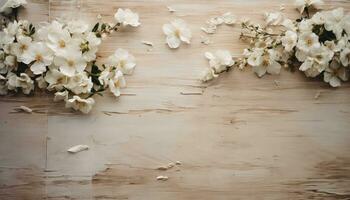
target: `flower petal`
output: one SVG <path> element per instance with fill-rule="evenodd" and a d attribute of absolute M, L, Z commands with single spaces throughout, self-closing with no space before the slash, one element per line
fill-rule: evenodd
<path fill-rule="evenodd" d="M 267 72 L 271 74 L 279 74 L 280 72 L 281 66 L 278 62 L 274 61 L 272 61 L 271 65 L 267 67 Z"/>
<path fill-rule="evenodd" d="M 268 70 L 264 67 L 260 66 L 255 66 L 257 67 L 253 67 L 253 71 L 256 73 L 258 77 L 262 77 L 267 71 Z"/>
<path fill-rule="evenodd" d="M 170 24 L 164 24 L 163 27 L 163 31 L 166 35 L 170 35 L 174 33 L 175 30 L 174 26 L 173 26 Z"/>
<path fill-rule="evenodd" d="M 337 77 L 333 76 L 330 80 L 329 82 L 332 87 L 339 87 L 341 84 L 340 78 L 339 80 Z"/>
<path fill-rule="evenodd" d="M 177 48 L 179 47 L 181 42 L 179 38 L 174 35 L 169 35 L 171 36 L 167 36 L 166 40 L 169 47 L 172 48 Z"/>
<path fill-rule="evenodd" d="M 34 62 L 31 66 L 30 68 L 32 72 L 36 75 L 42 74 L 42 73 L 46 71 L 46 67 L 44 63 L 42 62 Z"/>

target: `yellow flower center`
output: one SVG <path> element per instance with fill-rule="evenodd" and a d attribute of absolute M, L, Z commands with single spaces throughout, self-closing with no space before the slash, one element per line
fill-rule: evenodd
<path fill-rule="evenodd" d="M 28 46 L 24 44 L 23 43 L 20 47 L 20 50 L 24 51 L 28 49 Z"/>
<path fill-rule="evenodd" d="M 74 67 L 74 63 L 75 64 L 73 60 L 70 60 L 67 62 L 69 67 Z"/>
<path fill-rule="evenodd" d="M 65 41 L 61 40 L 57 43 L 59 43 L 59 47 L 62 48 L 64 48 L 66 46 Z"/>
<path fill-rule="evenodd" d="M 35 57 L 35 60 L 39 62 L 43 60 L 43 58 L 41 54 L 37 54 Z"/>
<path fill-rule="evenodd" d="M 308 47 L 309 45 L 309 47 L 313 45 L 313 42 L 312 38 L 307 38 L 306 43 Z"/>
<path fill-rule="evenodd" d="M 180 36 L 180 30 L 177 29 L 175 32 L 175 36 L 179 38 Z"/>
<path fill-rule="evenodd" d="M 126 60 L 122 60 L 119 62 L 119 66 L 123 68 L 126 62 L 124 61 Z"/>
<path fill-rule="evenodd" d="M 268 59 L 264 59 L 262 62 L 262 66 L 267 67 L 270 65 L 270 61 Z"/>

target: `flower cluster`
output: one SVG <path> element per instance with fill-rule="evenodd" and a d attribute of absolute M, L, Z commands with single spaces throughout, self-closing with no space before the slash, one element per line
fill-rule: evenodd
<path fill-rule="evenodd" d="M 230 52 L 226 50 L 217 50 L 214 54 L 210 52 L 205 52 L 205 56 L 209 61 L 209 63 L 210 67 L 206 69 L 203 73 L 200 79 L 204 82 L 210 81 L 211 79 L 216 78 L 218 77 L 220 73 L 227 71 L 232 67 L 235 63 Z"/>
<path fill-rule="evenodd" d="M 2 13 L 8 15 L 12 13 L 13 9 L 15 9 L 19 7 L 27 4 L 26 0 L 7 0 L 2 6 L 0 9 L 0 13 Z"/>
<path fill-rule="evenodd" d="M 248 20 L 241 23 L 242 29 L 240 39 L 247 41 L 251 45 L 243 51 L 243 57 L 237 59 L 235 65 L 241 69 L 250 65 L 259 78 L 267 74 L 279 74 L 282 66 L 292 70 L 299 69 L 308 77 L 314 78 L 322 75 L 324 81 L 328 83 L 333 87 L 339 87 L 342 81 L 348 81 L 350 68 L 350 15 L 346 15 L 342 8 L 326 11 L 317 11 L 312 17 L 310 14 L 311 7 L 319 9 L 322 4 L 322 0 L 296 0 L 297 9 L 301 12 L 302 17 L 295 20 L 285 19 L 278 13 L 269 13 L 265 14 L 267 27 L 252 23 Z M 217 77 L 219 72 L 212 70 L 206 72 L 207 78 L 202 80 L 207 81 Z M 277 25 L 280 29 L 275 28 Z"/>
<path fill-rule="evenodd" d="M 192 37 L 192 34 L 185 21 L 181 19 L 175 19 L 168 24 L 164 24 L 163 27 L 163 31 L 166 36 L 166 43 L 167 43 L 169 47 L 174 49 L 179 47 L 181 43 L 181 41 L 186 43 L 189 44 Z"/>
<path fill-rule="evenodd" d="M 23 20 L 11 22 L 0 32 L 0 94 L 5 95 L 9 92 L 16 92 L 21 91 L 25 94 L 30 94 L 37 88 L 54 92 L 54 101 L 65 101 L 66 107 L 86 113 L 90 111 L 95 102 L 92 97 L 96 94 L 100 94 L 107 89 L 118 98 L 120 95 L 120 89 L 126 86 L 124 75 L 131 75 L 136 65 L 134 57 L 125 50 L 121 49 L 117 49 L 115 53 L 108 58 L 108 63 L 97 66 L 97 52 L 103 38 L 114 31 L 118 30 L 120 26 L 125 26 L 129 25 L 135 27 L 140 25 L 138 15 L 128 10 L 119 9 L 115 15 L 116 23 L 98 23 L 93 27 L 80 20 L 73 20 L 66 22 L 55 20 L 50 23 L 42 23 L 38 28 L 27 21 Z"/>

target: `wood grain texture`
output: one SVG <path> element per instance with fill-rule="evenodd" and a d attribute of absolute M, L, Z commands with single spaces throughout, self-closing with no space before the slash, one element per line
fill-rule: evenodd
<path fill-rule="evenodd" d="M 117 48 L 125 48 L 136 56 L 138 63 L 134 75 L 127 77 L 128 88 L 124 89 L 122 97 L 117 100 L 108 94 L 96 99 L 97 104 L 90 115 L 80 115 L 64 108 L 64 104 L 52 102 L 52 95 L 41 92 L 30 98 L 19 95 L 0 98 L 0 199 L 48 199 L 52 200 L 79 199 L 160 199 L 164 200 L 197 199 L 350 199 L 350 84 L 344 84 L 340 89 L 333 89 L 321 81 L 308 79 L 298 72 L 293 73 L 283 70 L 280 76 L 266 76 L 259 79 L 248 69 L 244 71 L 234 70 L 224 75 L 219 79 L 207 84 L 202 84 L 197 80 L 199 74 L 208 64 L 203 55 L 206 50 L 226 49 L 238 56 L 246 45 L 238 39 L 240 30 L 238 26 L 221 26 L 216 34 L 209 36 L 214 43 L 207 46 L 200 43 L 200 27 L 211 17 L 230 11 L 238 16 L 245 16 L 260 22 L 265 11 L 278 11 L 281 4 L 286 6 L 285 15 L 294 18 L 297 14 L 293 7 L 293 1 L 259 0 L 241 1 L 219 0 L 75 0 L 31 0 L 22 16 L 36 21 L 51 20 L 57 17 L 75 17 L 94 22 L 100 12 L 104 20 L 111 21 L 117 8 L 130 8 L 140 14 L 141 28 L 128 28 L 114 34 L 104 42 L 99 54 L 103 60 Z M 171 50 L 166 46 L 161 28 L 163 24 L 177 17 L 186 20 L 191 27 L 194 37 L 191 45 L 182 45 L 178 50 Z M 90 146 L 90 150 L 73 155 L 67 153 L 66 149 L 77 144 L 86 144 Z M 341 6 L 350 11 L 350 1 L 326 1 L 325 9 Z M 13 108 L 24 104 L 34 109 L 34 114 L 13 113 Z M 161 172 L 155 168 L 177 160 L 181 161 L 182 165 Z M 142 40 L 152 41 L 155 45 L 151 52 L 142 44 Z M 158 175 L 170 176 L 168 181 L 155 181 Z M 172 6 L 178 12 L 170 13 L 165 6 Z M 318 99 L 313 98 L 317 92 L 322 92 Z"/>

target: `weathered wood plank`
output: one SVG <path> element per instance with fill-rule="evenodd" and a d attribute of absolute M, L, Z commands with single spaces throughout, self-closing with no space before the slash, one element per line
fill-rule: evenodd
<path fill-rule="evenodd" d="M 0 175 L 1 185 L 11 181 L 27 184 L 13 188 L 0 186 L 0 197 L 11 199 L 36 198 L 38 194 L 47 199 L 260 199 L 350 199 L 350 156 L 350 138 L 349 129 L 350 102 L 349 83 L 338 89 L 332 89 L 320 81 L 306 79 L 302 74 L 283 71 L 280 76 L 269 76 L 259 79 L 249 70 L 242 71 L 234 70 L 220 79 L 205 85 L 198 82 L 198 75 L 208 65 L 202 54 L 207 50 L 227 49 L 238 55 L 246 45 L 238 40 L 239 27 L 221 26 L 217 33 L 210 37 L 213 43 L 207 46 L 200 43 L 201 27 L 208 18 L 230 11 L 238 16 L 245 16 L 261 22 L 264 11 L 278 10 L 281 3 L 285 4 L 285 14 L 290 17 L 297 16 L 291 1 L 274 1 L 184 0 L 168 1 L 86 0 L 68 1 L 50 0 L 50 18 L 76 16 L 93 22 L 100 12 L 105 20 L 111 21 L 117 8 L 128 7 L 140 13 L 142 26 L 136 29 L 126 29 L 114 34 L 105 41 L 99 55 L 105 58 L 117 48 L 126 48 L 138 58 L 138 65 L 133 76 L 127 77 L 128 88 L 123 91 L 125 95 L 116 101 L 110 94 L 97 98 L 97 105 L 91 115 L 83 116 L 66 110 L 62 104 L 55 104 L 45 95 L 28 98 L 1 98 L 1 120 L 15 121 L 1 127 L 1 158 L 6 158 L 13 167 L 30 167 L 30 172 L 21 169 L 19 175 Z M 194 37 L 191 46 L 182 45 L 179 50 L 171 50 L 165 45 L 161 25 L 178 16 L 190 23 Z M 29 116 L 24 114 L 10 114 L 12 107 L 24 103 L 13 100 L 26 101 L 27 105 L 37 105 L 49 114 L 35 113 Z M 37 136 L 32 136 L 37 141 L 43 141 L 48 135 L 46 164 L 30 165 L 34 161 L 43 162 L 45 147 L 25 138 L 28 133 L 39 132 Z M 88 144 L 91 150 L 74 155 L 67 154 L 66 149 L 77 144 Z M 154 169 L 160 166 L 179 159 L 183 164 L 165 172 Z M 350 11 L 350 4 L 346 1 L 326 1 L 326 8 L 341 6 Z M 6 142 L 16 142 L 29 152 L 17 151 Z M 17 155 L 32 157 L 39 155 L 40 159 L 27 159 L 16 164 Z M 148 40 L 154 42 L 154 48 L 149 52 L 141 40 Z M 159 174 L 171 177 L 165 183 L 154 180 Z M 44 12 L 28 13 L 30 17 L 46 16 Z M 16 129 L 14 124 L 17 118 L 26 122 Z M 178 11 L 173 14 L 168 12 L 166 6 L 174 7 Z M 1 169 L 2 174 L 13 173 L 6 169 Z M 313 98 L 320 90 L 322 95 L 317 99 Z M 37 5 L 33 0 L 28 6 Z M 278 87 L 273 81 L 279 80 Z"/>

